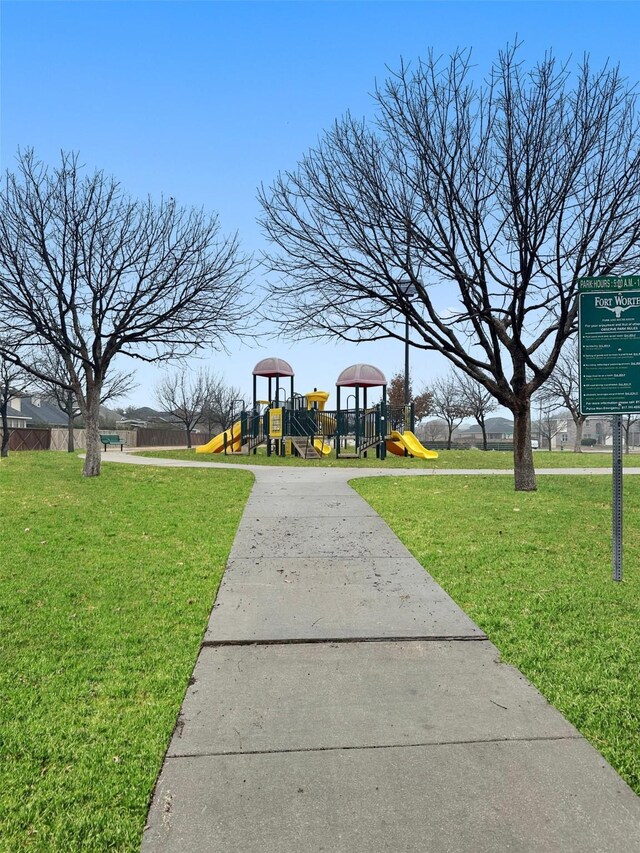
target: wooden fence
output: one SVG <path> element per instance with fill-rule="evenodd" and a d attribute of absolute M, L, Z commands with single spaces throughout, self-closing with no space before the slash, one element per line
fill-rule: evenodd
<path fill-rule="evenodd" d="M 12 428 L 10 433 L 9 446 L 9 451 L 34 450 L 46 450 L 50 449 L 51 439 L 51 430 L 48 428 Z"/>
<path fill-rule="evenodd" d="M 50 450 L 66 451 L 68 443 L 68 432 L 67 428 L 55 427 L 51 429 L 51 441 Z M 136 430 L 100 429 L 100 433 L 118 434 L 126 443 L 130 447 L 136 447 Z M 74 450 L 82 450 L 86 449 L 86 431 L 83 429 L 74 429 Z"/>
<path fill-rule="evenodd" d="M 451 440 L 451 450 L 456 450 L 483 449 L 482 438 L 473 443 L 467 441 L 463 442 Z M 513 443 L 509 441 L 488 441 L 487 446 L 487 450 L 504 451 L 513 451 Z M 447 441 L 442 439 L 436 440 L 431 440 L 422 436 L 420 440 L 427 448 L 434 450 L 443 450 L 447 449 Z"/>
<path fill-rule="evenodd" d="M 137 430 L 136 447 L 165 447 L 169 446 L 186 447 L 187 443 L 186 431 L 170 429 L 141 428 Z M 191 433 L 191 440 L 194 447 L 206 443 L 210 438 L 209 434 Z"/>
<path fill-rule="evenodd" d="M 68 430 L 60 427 L 51 427 L 51 450 L 62 451 L 66 451 L 68 444 Z M 74 443 L 74 449 L 81 450 L 86 449 L 86 431 L 83 429 L 73 429 Z"/>
<path fill-rule="evenodd" d="M 60 427 L 50 428 L 11 428 L 9 451 L 30 450 L 45 450 L 66 451 L 68 444 L 68 429 Z M 100 429 L 101 433 L 118 434 L 129 447 L 166 447 L 170 446 L 187 447 L 186 431 L 180 430 L 146 428 L 133 430 L 112 429 L 114 430 Z M 82 429 L 74 429 L 74 450 L 86 450 L 86 431 Z M 194 447 L 206 443 L 210 438 L 209 434 L 192 433 L 191 439 Z"/>

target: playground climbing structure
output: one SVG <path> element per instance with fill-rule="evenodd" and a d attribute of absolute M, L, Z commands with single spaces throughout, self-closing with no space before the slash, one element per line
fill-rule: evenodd
<path fill-rule="evenodd" d="M 395 410 L 387 405 L 385 376 L 378 368 L 367 364 L 357 364 L 343 370 L 336 383 L 337 409 L 326 410 L 329 392 L 315 390 L 304 395 L 295 393 L 293 368 L 280 358 L 267 358 L 259 362 L 253 370 L 253 403 L 250 410 L 243 409 L 234 425 L 197 449 L 197 453 L 256 453 L 258 447 L 264 444 L 268 456 L 296 455 L 306 459 L 320 459 L 330 455 L 333 446 L 337 458 L 362 458 L 373 452 L 378 459 L 385 459 L 387 452 L 424 459 L 436 459 L 438 454 L 424 447 L 415 435 L 413 403 Z M 266 399 L 258 399 L 258 378 L 268 379 Z M 370 391 L 376 388 L 381 389 L 381 399 L 370 406 Z"/>

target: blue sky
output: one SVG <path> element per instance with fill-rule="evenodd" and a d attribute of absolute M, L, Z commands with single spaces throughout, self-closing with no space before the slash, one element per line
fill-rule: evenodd
<path fill-rule="evenodd" d="M 1 166 L 11 169 L 18 146 L 33 146 L 41 159 L 54 164 L 61 149 L 79 151 L 85 164 L 115 175 L 132 195 L 171 195 L 180 202 L 218 212 L 224 232 L 238 231 L 245 250 L 257 253 L 266 245 L 255 221 L 260 212 L 255 190 L 260 183 L 269 184 L 279 170 L 291 169 L 333 119 L 349 110 L 356 115 L 373 115 L 370 91 L 403 59 L 413 61 L 431 49 L 447 55 L 457 47 L 471 47 L 480 72 L 487 69 L 499 50 L 518 36 L 524 43 L 523 56 L 534 61 L 550 47 L 559 58 L 580 57 L 587 51 L 596 65 L 617 61 L 631 81 L 640 81 L 640 60 L 636 42 L 640 28 L 640 6 L 634 2 L 300 2 L 200 2 L 92 0 L 34 2 L 3 0 L 1 10 Z M 354 346 L 331 343 L 270 341 L 253 350 L 239 345 L 229 355 L 212 353 L 204 362 L 249 396 L 253 364 L 267 355 L 278 355 L 292 363 L 299 392 L 318 387 L 333 392 L 338 372 L 359 360 L 377 365 L 389 376 L 403 368 L 403 345 L 391 342 Z M 446 372 L 448 363 L 433 353 L 412 353 L 414 388 Z M 130 401 L 153 405 L 153 388 L 160 370 L 128 361 L 120 367 L 137 370 L 140 386 Z M 264 275 L 256 272 L 256 287 Z"/>

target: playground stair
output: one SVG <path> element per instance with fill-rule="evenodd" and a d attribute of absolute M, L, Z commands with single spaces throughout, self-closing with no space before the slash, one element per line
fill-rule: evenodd
<path fill-rule="evenodd" d="M 252 450 L 265 443 L 267 437 L 261 434 L 260 436 L 254 437 L 249 438 L 247 442 L 243 445 L 243 449 L 246 453 L 250 453 Z"/>
<path fill-rule="evenodd" d="M 359 454 L 360 456 L 365 452 L 370 449 L 375 448 L 380 442 L 380 438 L 376 435 L 377 436 L 369 437 L 365 438 L 361 443 L 359 447 Z"/>
<path fill-rule="evenodd" d="M 357 453 L 340 452 L 340 459 L 357 459 L 362 458 L 363 454 L 369 450 L 376 447 L 379 442 L 379 438 L 377 437 L 372 439 L 370 438 L 360 445 Z"/>
<path fill-rule="evenodd" d="M 291 440 L 292 445 L 300 456 L 305 459 L 315 459 L 320 458 L 320 455 L 314 446 L 312 441 L 311 441 L 306 437 L 292 437 Z"/>

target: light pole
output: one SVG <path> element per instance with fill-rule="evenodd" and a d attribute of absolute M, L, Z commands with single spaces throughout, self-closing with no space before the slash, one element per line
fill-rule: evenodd
<path fill-rule="evenodd" d="M 409 313 L 406 305 L 404 309 L 405 319 L 405 354 L 404 377 L 404 406 L 408 407 L 410 403 L 410 389 L 409 366 Z M 417 295 L 417 290 L 415 284 L 406 284 L 403 289 L 403 295 L 408 301 Z"/>

